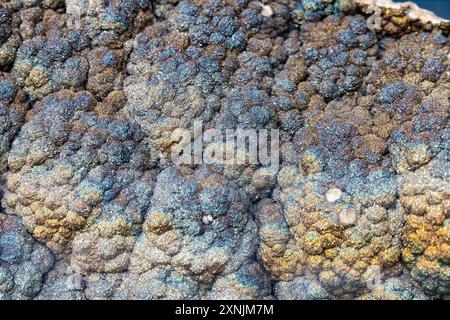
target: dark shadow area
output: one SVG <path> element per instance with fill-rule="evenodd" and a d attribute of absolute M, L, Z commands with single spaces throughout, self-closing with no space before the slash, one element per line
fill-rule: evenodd
<path fill-rule="evenodd" d="M 2 201 L 4 194 L 4 193 L 1 189 L 0 192 L 0 213 L 4 213 L 5 211 L 2 205 Z"/>

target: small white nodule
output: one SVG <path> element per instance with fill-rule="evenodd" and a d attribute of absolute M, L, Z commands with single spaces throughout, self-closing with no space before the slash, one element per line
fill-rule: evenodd
<path fill-rule="evenodd" d="M 325 196 L 328 203 L 333 203 L 337 201 L 341 198 L 343 194 L 341 190 L 337 188 L 332 188 L 328 190 Z"/>
<path fill-rule="evenodd" d="M 202 222 L 205 224 L 209 224 L 213 221 L 213 217 L 210 215 L 204 215 L 202 218 Z"/>
<path fill-rule="evenodd" d="M 263 10 L 262 10 L 261 14 L 266 17 L 271 17 L 273 15 L 273 11 L 271 7 L 267 5 L 262 5 Z"/>
<path fill-rule="evenodd" d="M 353 225 L 356 221 L 356 210 L 353 208 L 346 208 L 342 210 L 339 215 L 340 222 L 344 225 Z"/>
<path fill-rule="evenodd" d="M 381 281 L 381 270 L 379 266 L 377 265 L 371 265 L 367 270 L 366 275 L 366 279 L 367 287 L 369 290 L 373 290 L 380 286 L 382 284 Z"/>
<path fill-rule="evenodd" d="M 81 274 L 71 274 L 73 275 L 69 275 L 66 281 L 66 285 L 69 290 L 81 290 L 82 288 L 82 278 Z"/>

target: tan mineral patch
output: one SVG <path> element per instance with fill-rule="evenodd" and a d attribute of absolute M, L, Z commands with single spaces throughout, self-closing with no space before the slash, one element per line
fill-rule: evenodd
<path fill-rule="evenodd" d="M 355 0 L 355 3 L 361 6 L 366 6 L 371 7 L 375 6 L 399 10 L 406 9 L 407 13 L 407 17 L 412 20 L 419 20 L 424 24 L 431 23 L 434 25 L 438 25 L 443 22 L 448 22 L 450 21 L 439 17 L 434 13 L 428 10 L 420 8 L 418 5 L 413 2 L 406 2 L 402 3 L 394 2 L 390 0 Z"/>

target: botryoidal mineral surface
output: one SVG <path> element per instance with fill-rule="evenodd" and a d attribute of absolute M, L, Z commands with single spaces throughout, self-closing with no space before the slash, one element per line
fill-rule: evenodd
<path fill-rule="evenodd" d="M 450 295 L 450 137 L 449 117 L 450 93 L 450 23 L 410 4 L 401 5 L 382 0 L 286 0 L 264 1 L 234 0 L 124 0 L 96 1 L 27 0 L 0 0 L 0 299 L 448 299 Z M 166 155 L 171 145 L 170 135 L 176 127 L 189 127 L 196 118 L 207 128 L 280 129 L 280 171 L 270 172 L 262 165 L 174 165 Z"/>

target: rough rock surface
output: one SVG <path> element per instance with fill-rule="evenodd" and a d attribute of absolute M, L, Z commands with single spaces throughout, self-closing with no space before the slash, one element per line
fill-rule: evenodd
<path fill-rule="evenodd" d="M 155 0 L 86 1 L 68 0 L 2 0 L 0 10 L 0 299 L 421 299 L 450 298 L 450 23 L 415 8 L 382 1 L 356 0 Z M 280 168 L 275 174 L 262 165 L 175 165 L 169 157 L 174 129 L 191 127 L 199 119 L 205 129 L 280 129 Z"/>

